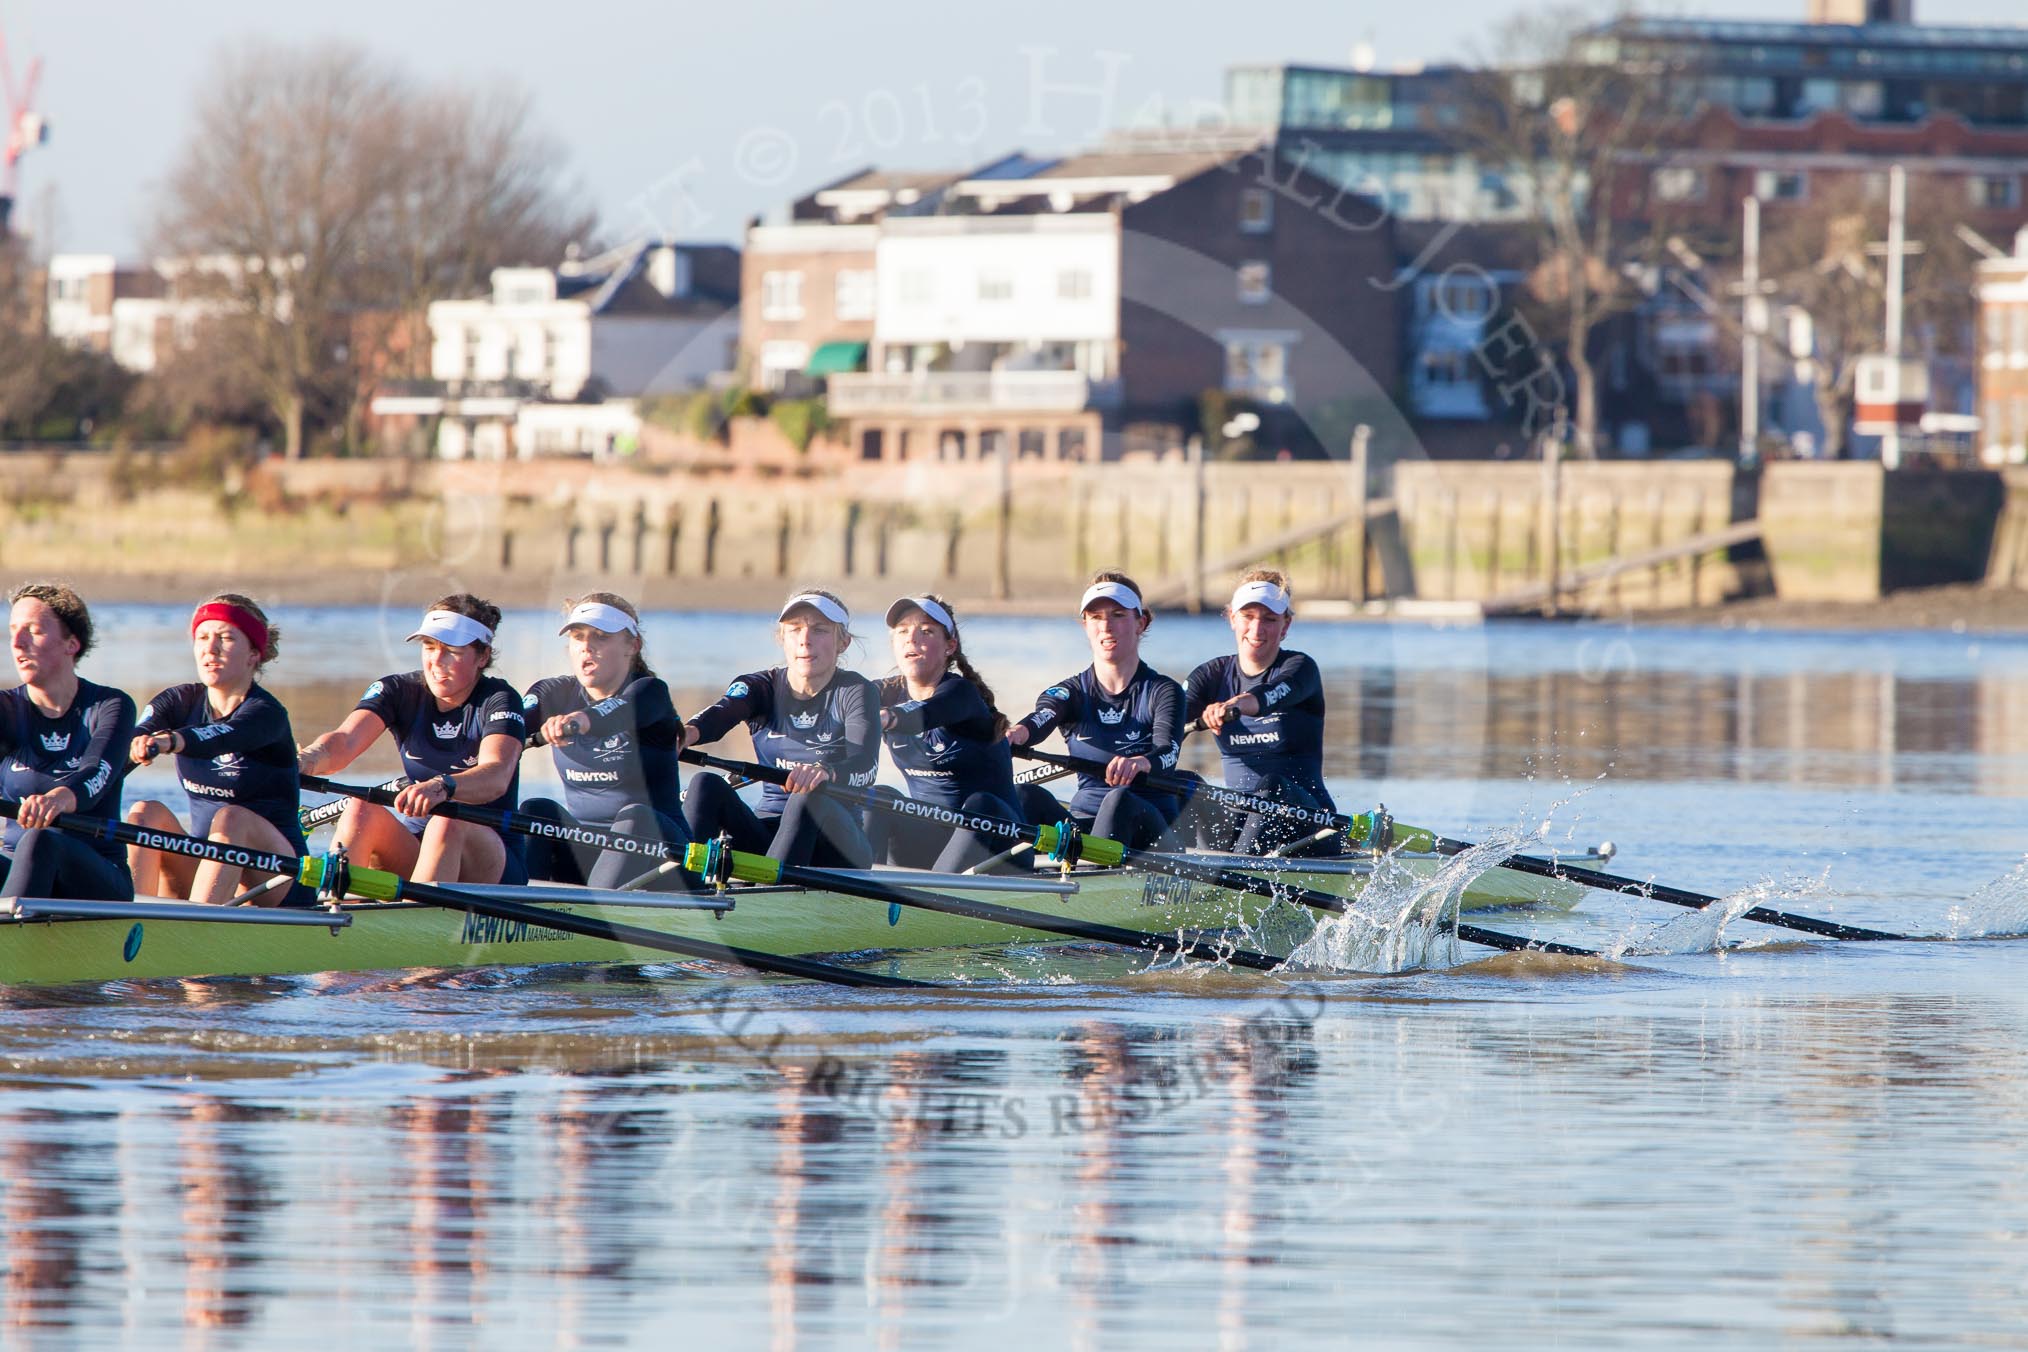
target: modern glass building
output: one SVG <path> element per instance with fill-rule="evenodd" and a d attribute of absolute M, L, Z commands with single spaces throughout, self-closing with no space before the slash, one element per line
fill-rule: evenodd
<path fill-rule="evenodd" d="M 1672 81 L 1685 112 L 1702 103 L 1723 106 L 1745 119 L 1796 121 L 1836 109 L 1861 122 L 1912 124 L 1938 112 L 1958 115 L 1976 127 L 2028 128 L 2028 27 L 1925 26 L 1912 23 L 1790 23 L 1633 17 L 1604 24 L 1587 38 L 1582 53 L 1595 62 L 1664 69 L 1686 78 Z"/>

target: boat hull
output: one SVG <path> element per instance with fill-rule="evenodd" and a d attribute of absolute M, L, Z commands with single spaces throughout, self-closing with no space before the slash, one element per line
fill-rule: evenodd
<path fill-rule="evenodd" d="M 345 923 L 328 926 L 230 923 L 182 918 L 156 902 L 136 901 L 130 914 L 96 918 L 14 918 L 0 924 L 0 985 L 17 986 L 160 978 L 670 960 L 664 952 L 422 904 L 348 904 L 337 911 Z M 480 895 L 538 902 L 567 915 L 598 918 L 696 940 L 784 955 L 905 951 L 1065 940 L 1061 935 L 833 893 L 786 887 L 738 888 L 723 912 L 657 904 L 652 894 L 624 894 L 633 904 L 598 900 L 616 895 L 554 886 L 472 889 Z M 1076 892 L 986 890 L 928 885 L 928 889 L 1049 915 L 1166 933 L 1246 929 L 1246 945 L 1284 956 L 1315 926 L 1308 909 L 1167 875 L 1111 870 L 1078 873 Z M 1464 900 L 1467 911 L 1522 904 L 1567 908 L 1581 893 L 1573 887 L 1495 869 L 1476 881 Z M 1358 867 L 1319 865 L 1277 875 L 1288 883 L 1340 895 L 1355 894 L 1365 877 Z M 918 877 L 895 870 L 891 880 L 925 887 Z"/>

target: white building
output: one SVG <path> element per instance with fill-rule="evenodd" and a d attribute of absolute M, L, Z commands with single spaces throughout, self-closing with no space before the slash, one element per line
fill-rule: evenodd
<path fill-rule="evenodd" d="M 445 458 L 594 453 L 631 441 L 640 430 L 634 402 L 640 397 L 694 388 L 729 367 L 737 335 L 738 254 L 729 248 L 645 241 L 586 260 L 569 260 L 555 270 L 529 267 L 496 268 L 486 297 L 435 302 L 429 308 L 431 380 L 383 388 L 371 403 L 374 415 L 436 420 L 436 451 Z"/>

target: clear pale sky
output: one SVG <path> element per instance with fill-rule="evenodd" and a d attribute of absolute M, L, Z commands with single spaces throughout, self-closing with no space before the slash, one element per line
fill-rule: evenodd
<path fill-rule="evenodd" d="M 1226 64 L 1257 59 L 1346 63 L 1355 44 L 1370 42 L 1381 65 L 1465 59 L 1486 52 L 1489 33 L 1526 0 L 1282 0 L 1244 5 L 1120 0 L 1030 0 L 1004 8 L 922 0 L 749 0 L 742 4 L 638 0 L 572 4 L 546 0 L 353 0 L 341 5 L 295 0 L 0 0 L 0 22 L 18 78 L 32 53 L 45 61 L 40 110 L 51 120 L 52 141 L 23 159 L 20 213 L 54 250 L 141 255 L 159 183 L 188 131 L 188 111 L 219 46 L 252 34 L 291 42 L 343 36 L 406 64 L 417 75 L 475 83 L 514 79 L 534 91 L 539 122 L 566 148 L 574 174 L 614 238 L 654 225 L 693 239 L 737 240 L 746 217 L 777 212 L 789 198 L 870 162 L 916 168 L 971 165 L 1009 149 L 1065 150 L 1113 124 L 1184 119 L 1194 107 L 1217 106 Z M 1917 17 L 1931 23 L 2028 23 L 2028 0 L 1917 0 Z M 1686 0 L 1645 6 L 1652 13 L 1800 20 L 1806 0 Z"/>

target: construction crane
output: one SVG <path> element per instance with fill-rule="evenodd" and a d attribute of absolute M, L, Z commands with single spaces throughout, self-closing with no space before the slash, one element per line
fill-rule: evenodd
<path fill-rule="evenodd" d="M 32 58 L 28 64 L 25 80 L 17 84 L 4 30 L 0 28 L 0 94 L 4 94 L 6 109 L 6 134 L 4 146 L 4 170 L 0 170 L 0 238 L 10 234 L 11 213 L 15 201 L 19 159 L 28 149 L 46 143 L 49 135 L 49 122 L 34 109 L 43 67 L 40 58 Z"/>

